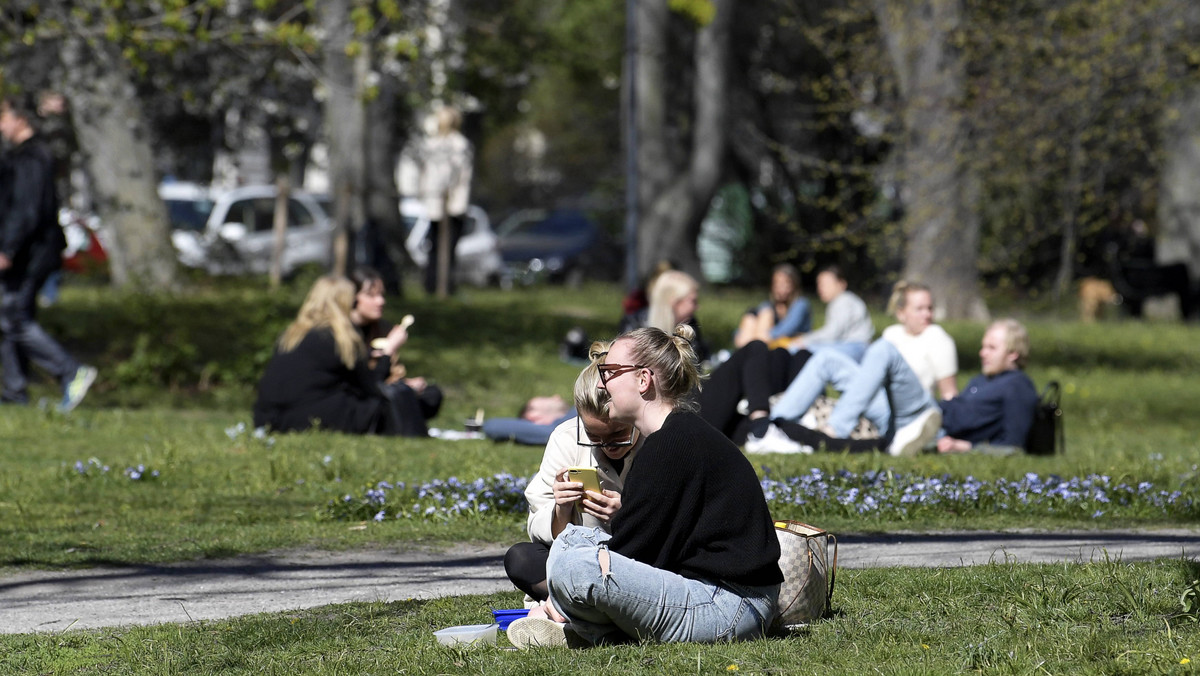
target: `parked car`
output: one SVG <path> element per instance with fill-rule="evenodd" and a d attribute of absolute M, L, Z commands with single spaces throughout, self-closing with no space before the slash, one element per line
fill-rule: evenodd
<path fill-rule="evenodd" d="M 497 236 L 492 229 L 487 213 L 477 205 L 469 205 L 462 235 L 455 248 L 456 258 L 455 274 L 459 282 L 483 286 L 495 283 L 503 283 L 505 270 L 500 253 Z M 405 248 L 415 263 L 423 269 L 433 257 L 427 237 L 431 224 L 421 200 L 413 198 L 403 198 L 400 203 L 400 212 L 407 232 Z"/>
<path fill-rule="evenodd" d="M 525 209 L 517 212 L 505 219 L 497 229 L 500 245 L 500 254 L 511 278 L 524 283 L 531 283 L 539 279 L 576 286 L 585 279 L 617 279 L 621 271 L 621 258 L 619 248 L 596 224 L 581 211 L 573 209 L 546 210 L 542 209 Z"/>
<path fill-rule="evenodd" d="M 244 186 L 225 191 L 189 183 L 164 183 L 159 186 L 159 194 L 166 204 L 170 221 L 172 241 L 182 265 L 206 269 L 211 274 L 264 274 L 269 271 L 274 244 L 274 228 L 276 188 L 270 185 Z M 289 195 L 287 225 L 281 265 L 282 274 L 286 275 L 303 265 L 311 263 L 329 264 L 333 225 L 316 200 L 306 192 L 294 191 Z"/>

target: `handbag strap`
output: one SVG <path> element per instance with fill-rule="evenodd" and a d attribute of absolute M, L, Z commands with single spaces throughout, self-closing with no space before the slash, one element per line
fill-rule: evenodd
<path fill-rule="evenodd" d="M 1046 385 L 1041 395 L 1040 399 L 1042 403 L 1052 403 L 1056 408 L 1059 406 L 1061 391 L 1059 382 L 1055 380 L 1051 380 Z"/>
<path fill-rule="evenodd" d="M 1063 413 L 1060 404 L 1061 391 L 1059 382 L 1055 380 L 1051 380 L 1047 384 L 1042 393 L 1040 400 L 1042 404 L 1052 404 L 1053 406 L 1055 420 L 1054 424 L 1057 452 L 1065 454 L 1065 434 L 1063 417 Z"/>
<path fill-rule="evenodd" d="M 834 550 L 833 562 L 829 569 L 829 576 L 830 580 L 826 600 L 827 609 L 831 603 L 835 585 L 837 569 L 838 551 L 838 544 L 836 536 L 831 533 L 827 533 L 827 541 L 832 541 Z"/>

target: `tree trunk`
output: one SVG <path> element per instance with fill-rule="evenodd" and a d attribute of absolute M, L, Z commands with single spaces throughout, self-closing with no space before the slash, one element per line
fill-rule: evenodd
<path fill-rule="evenodd" d="M 399 270 L 408 259 L 404 247 L 405 232 L 399 211 L 399 196 L 395 178 L 395 167 L 399 148 L 395 132 L 397 128 L 396 111 L 397 79 L 383 74 L 378 97 L 368 104 L 366 112 L 369 131 L 366 136 L 371 141 L 365 145 L 366 183 L 366 218 L 375 227 L 378 234 L 378 244 L 384 248 L 389 259 Z M 396 274 L 394 282 L 396 286 L 388 291 L 401 294 L 401 276 Z M 389 274 L 381 269 L 386 278 Z"/>
<path fill-rule="evenodd" d="M 365 43 L 360 43 L 358 53 L 352 57 L 350 48 L 355 39 L 353 26 L 350 21 L 352 3 L 348 0 L 327 0 L 319 4 L 320 23 L 325 35 L 323 46 L 324 66 L 322 83 L 326 87 L 325 115 L 330 158 L 329 167 L 331 192 L 335 200 L 335 222 L 333 273 L 345 275 L 348 265 L 348 242 L 352 234 L 360 231 L 364 221 L 365 133 L 366 116 L 363 95 L 369 57 Z"/>
<path fill-rule="evenodd" d="M 150 139 L 125 62 L 110 44 L 101 41 L 90 45 L 75 36 L 64 40 L 61 54 L 65 73 L 65 89 L 72 108 L 72 118 L 85 166 L 92 181 L 96 211 L 109 231 L 108 251 L 112 282 L 117 287 L 132 285 L 148 289 L 174 288 L 176 281 L 176 255 L 170 241 L 166 209 L 158 194 Z"/>
<path fill-rule="evenodd" d="M 900 85 L 903 111 L 904 141 L 902 167 L 904 190 L 906 249 L 904 278 L 929 284 L 947 317 L 987 320 L 987 308 L 980 294 L 977 261 L 979 253 L 980 227 L 975 205 L 979 187 L 966 158 L 967 127 L 958 106 L 964 94 L 965 72 L 962 56 L 952 43 L 963 16 L 960 0 L 924 0 L 914 3 L 891 0 L 876 0 L 876 15 Z"/>
<path fill-rule="evenodd" d="M 690 151 L 671 147 L 668 125 L 669 109 L 667 91 L 668 66 L 663 48 L 667 42 L 670 14 L 665 0 L 645 0 L 639 4 L 638 67 L 637 71 L 639 138 L 638 166 L 640 175 L 639 208 L 642 215 L 638 238 L 638 267 L 643 278 L 663 257 L 670 258 L 682 270 L 699 278 L 700 266 L 695 245 L 701 222 L 719 185 L 727 145 L 728 79 L 731 56 L 730 37 L 734 0 L 714 0 L 715 13 L 711 22 L 700 29 L 694 49 L 695 83 Z"/>
<path fill-rule="evenodd" d="M 271 260 L 269 272 L 269 285 L 272 290 L 280 287 L 282 282 L 282 264 L 286 240 L 290 191 L 290 183 L 286 176 L 280 175 L 275 182 L 277 191 L 275 204 L 273 228 L 273 242 Z"/>
<path fill-rule="evenodd" d="M 1192 86 L 1185 89 L 1171 107 L 1168 117 L 1164 122 L 1163 150 L 1164 154 L 1157 211 L 1158 231 L 1156 246 L 1156 259 L 1161 264 L 1187 263 L 1192 279 L 1200 279 L 1200 179 L 1200 114 L 1200 87 Z"/>

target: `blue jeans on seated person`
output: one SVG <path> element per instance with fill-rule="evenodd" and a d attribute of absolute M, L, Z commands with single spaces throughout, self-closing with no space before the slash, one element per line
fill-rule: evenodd
<path fill-rule="evenodd" d="M 862 342 L 836 342 L 822 343 L 818 342 L 813 344 L 806 344 L 805 348 L 815 354 L 822 351 L 837 351 L 849 357 L 856 362 L 861 361 L 865 352 L 869 344 Z"/>
<path fill-rule="evenodd" d="M 577 416 L 576 408 L 571 408 L 567 414 L 548 425 L 536 423 L 522 418 L 493 418 L 485 419 L 482 430 L 487 438 L 497 441 L 512 441 L 519 444 L 545 446 L 555 428 L 563 422 Z"/>
<path fill-rule="evenodd" d="M 936 403 L 894 345 L 881 339 L 869 345 L 859 364 L 837 350 L 823 350 L 814 354 L 772 409 L 771 416 L 796 421 L 809 409 L 828 384 L 841 393 L 829 418 L 829 425 L 837 438 L 847 438 L 857 425 L 859 416 L 864 416 L 876 425 L 882 438 L 889 439 L 896 430 L 913 421 L 920 413 Z"/>
<path fill-rule="evenodd" d="M 714 642 L 757 638 L 765 633 L 775 616 L 779 585 L 755 587 L 692 579 L 639 562 L 608 550 L 607 545 L 610 535 L 599 529 L 569 525 L 553 542 L 547 564 L 550 600 L 558 611 L 570 620 L 573 632 L 593 644 L 623 642 L 631 639 L 651 639 L 663 642 Z M 598 557 L 601 550 L 609 552 L 609 573 L 602 574 Z"/>

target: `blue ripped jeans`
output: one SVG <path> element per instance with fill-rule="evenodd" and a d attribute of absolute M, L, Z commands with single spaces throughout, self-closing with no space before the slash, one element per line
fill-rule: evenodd
<path fill-rule="evenodd" d="M 763 635 L 774 617 L 779 586 L 753 587 L 691 579 L 630 559 L 607 549 L 609 534 L 599 529 L 570 525 L 554 540 L 547 564 L 547 579 L 551 601 L 556 609 L 570 620 L 573 631 L 593 644 L 624 641 L 630 639 L 651 639 L 663 642 L 714 642 L 756 638 Z M 609 554 L 609 574 L 602 574 L 598 556 L 602 550 Z"/>

